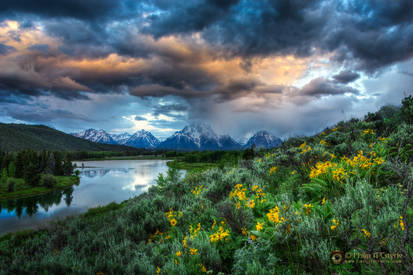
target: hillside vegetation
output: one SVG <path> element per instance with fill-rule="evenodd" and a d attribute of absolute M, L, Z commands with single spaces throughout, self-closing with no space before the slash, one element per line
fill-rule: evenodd
<path fill-rule="evenodd" d="M 42 150 L 81 151 L 79 150 L 88 151 L 119 151 L 134 150 L 134 148 L 116 145 L 100 144 L 78 138 L 46 126 L 38 125 L 12 124 L 6 124 L 0 123 L 0 149 L 4 151 L 16 151 L 25 149 Z"/>
<path fill-rule="evenodd" d="M 376 113 L 367 115 L 364 120 L 355 119 L 340 123 L 315 136 L 289 139 L 280 147 L 248 160 L 241 161 L 236 166 L 210 169 L 201 173 L 190 173 L 182 180 L 176 170 L 170 169 L 167 175 L 158 177 L 158 185 L 151 188 L 147 193 L 118 205 L 112 205 L 91 210 L 86 215 L 70 218 L 40 231 L 28 231 L 7 235 L 0 239 L 0 269 L 3 273 L 14 274 L 24 273 L 63 274 L 71 273 L 88 274 L 229 274 L 413 274 L 413 244 L 412 235 L 413 207 L 412 199 L 413 191 L 413 97 L 404 98 L 401 108 L 386 106 Z M 335 254 L 336 264 L 331 259 L 333 251 L 340 251 Z M 340 252 L 347 262 L 339 262 Z"/>

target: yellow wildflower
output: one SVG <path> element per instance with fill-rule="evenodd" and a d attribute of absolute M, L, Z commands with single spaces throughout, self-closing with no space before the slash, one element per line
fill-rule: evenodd
<path fill-rule="evenodd" d="M 296 171 L 294 169 L 291 173 L 291 175 L 295 175 L 296 173 Z"/>
<path fill-rule="evenodd" d="M 198 251 L 198 249 L 192 248 L 190 248 L 190 254 L 193 255 L 197 255 Z"/>
<path fill-rule="evenodd" d="M 375 132 L 371 129 L 365 129 L 362 134 L 364 135 L 369 134 L 373 135 L 374 133 Z"/>
<path fill-rule="evenodd" d="M 282 217 L 280 217 L 279 209 L 278 206 L 276 206 L 272 209 L 270 209 L 269 213 L 266 214 L 267 218 L 272 222 L 278 225 L 279 224 L 285 221 L 286 220 Z"/>
<path fill-rule="evenodd" d="M 273 174 L 274 173 L 275 174 L 277 170 L 277 166 L 274 166 L 270 168 L 269 175 Z"/>
<path fill-rule="evenodd" d="M 211 229 L 215 229 L 214 228 L 216 224 L 216 221 L 215 218 L 211 227 Z"/>
<path fill-rule="evenodd" d="M 177 266 L 178 264 L 178 262 L 175 258 L 174 261 Z"/>
<path fill-rule="evenodd" d="M 254 241 L 257 240 L 257 236 L 256 236 L 252 234 L 251 235 L 250 237 L 252 238 L 250 239 Z"/>
<path fill-rule="evenodd" d="M 157 266 L 156 269 L 156 273 L 157 275 L 160 274 L 161 269 Z"/>
<path fill-rule="evenodd" d="M 202 264 L 201 271 L 205 273 L 207 272 L 207 271 L 206 267 L 203 265 Z"/>
<path fill-rule="evenodd" d="M 170 223 L 173 228 L 177 223 L 176 218 L 175 220 L 174 218 L 170 220 Z"/>
<path fill-rule="evenodd" d="M 177 251 L 176 254 L 176 256 L 180 257 L 181 255 L 182 257 L 182 252 L 181 251 Z"/>
<path fill-rule="evenodd" d="M 321 145 L 327 145 L 327 143 L 323 138 L 320 142 Z"/>
<path fill-rule="evenodd" d="M 249 208 L 254 208 L 255 204 L 255 201 L 253 200 L 249 200 L 247 205 L 248 205 Z"/>
<path fill-rule="evenodd" d="M 399 221 L 399 225 L 401 229 L 401 231 L 404 231 L 405 229 L 404 225 L 403 216 L 400 216 Z"/>
<path fill-rule="evenodd" d="M 366 238 L 369 238 L 371 235 L 372 234 L 365 229 L 361 229 L 361 230 Z"/>
<path fill-rule="evenodd" d="M 335 230 L 337 228 L 339 224 L 339 220 L 334 219 L 332 220 L 333 224 L 334 225 L 330 226 L 331 230 Z"/>
<path fill-rule="evenodd" d="M 324 205 L 326 201 L 325 197 L 324 196 L 321 202 L 321 205 Z"/>
<path fill-rule="evenodd" d="M 242 234 L 244 235 L 248 235 L 248 233 L 245 227 L 243 227 L 242 230 Z"/>
<path fill-rule="evenodd" d="M 217 232 L 209 236 L 210 240 L 210 242 L 215 242 L 226 239 L 229 235 L 229 231 L 228 229 L 224 230 L 223 226 L 220 226 Z"/>
<path fill-rule="evenodd" d="M 343 167 L 341 167 L 332 171 L 333 177 L 333 179 L 341 183 L 342 183 L 344 179 L 347 175 L 347 173 Z"/>
<path fill-rule="evenodd" d="M 257 231 L 261 231 L 263 228 L 262 224 L 259 222 L 257 222 L 256 227 Z"/>
<path fill-rule="evenodd" d="M 304 204 L 305 212 L 306 216 L 307 215 L 311 212 L 311 208 L 313 207 L 311 203 L 307 204 Z"/>

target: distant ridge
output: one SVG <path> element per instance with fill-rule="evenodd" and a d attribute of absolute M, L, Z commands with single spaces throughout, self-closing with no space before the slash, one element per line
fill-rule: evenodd
<path fill-rule="evenodd" d="M 252 146 L 253 144 L 258 148 L 272 148 L 277 147 L 281 145 L 282 141 L 280 138 L 274 136 L 268 132 L 263 130 L 259 131 L 252 136 L 247 142 L 244 146 L 244 148 L 248 148 Z"/>
<path fill-rule="evenodd" d="M 119 144 L 126 145 L 137 148 L 150 149 L 183 150 L 181 151 L 214 150 L 239 150 L 251 147 L 253 143 L 258 148 L 273 148 L 279 146 L 283 142 L 278 138 L 266 131 L 259 131 L 250 138 L 246 144 L 241 144 L 236 141 L 229 135 L 217 135 L 210 125 L 203 123 L 197 124 L 191 124 L 176 132 L 165 140 L 161 142 L 150 132 L 143 129 L 132 135 L 127 133 L 119 134 L 110 134 L 102 130 L 89 129 L 78 133 L 73 133 L 72 135 L 96 142 L 110 144 Z"/>
<path fill-rule="evenodd" d="M 24 149 L 45 150 L 82 151 L 80 150 L 91 151 L 121 151 L 134 150 L 134 148 L 125 146 L 97 143 L 70 135 L 43 125 L 10 124 L 0 123 L 0 149 L 7 151 L 15 151 Z"/>

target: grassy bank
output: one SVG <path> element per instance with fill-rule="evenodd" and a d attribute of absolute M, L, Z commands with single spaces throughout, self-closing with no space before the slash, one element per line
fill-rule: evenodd
<path fill-rule="evenodd" d="M 137 156 L 105 156 L 93 158 L 81 159 L 77 159 L 73 161 L 89 161 L 108 160 L 170 160 L 174 158 L 168 158 L 164 156 L 160 155 L 139 155 Z"/>
<path fill-rule="evenodd" d="M 170 168 L 181 170 L 185 170 L 192 173 L 195 172 L 201 172 L 207 170 L 211 168 L 218 167 L 218 163 L 210 163 L 206 162 L 202 163 L 193 163 L 176 160 L 171 161 L 167 162 L 167 166 Z"/>
<path fill-rule="evenodd" d="M 52 225 L 46 230 L 12 234 L 0 239 L 0 270 L 5 274 L 36 273 L 57 274 L 237 274 L 411 274 L 413 269 L 412 231 L 413 209 L 413 98 L 408 98 L 401 108 L 384 108 L 377 113 L 368 115 L 365 119 L 338 123 L 335 127 L 326 129 L 315 136 L 289 139 L 282 146 L 253 159 L 240 161 L 236 166 L 215 167 L 201 172 L 189 173 L 183 180 L 176 169 L 170 169 L 167 174 L 158 178 L 158 184 L 145 193 L 120 205 L 115 204 L 92 210 L 88 214 L 70 218 Z M 346 261 L 332 261 L 332 255 L 347 255 Z"/>
<path fill-rule="evenodd" d="M 19 179 L 15 178 L 9 179 L 14 181 L 15 183 L 13 192 L 8 192 L 8 188 L 7 185 L 3 184 L 0 185 L 0 201 L 5 200 L 26 198 L 40 195 L 48 193 L 52 191 L 66 188 L 79 183 L 79 178 L 75 176 L 56 176 L 56 184 L 52 187 L 49 188 L 41 186 L 33 187 L 25 183 L 23 179 Z"/>

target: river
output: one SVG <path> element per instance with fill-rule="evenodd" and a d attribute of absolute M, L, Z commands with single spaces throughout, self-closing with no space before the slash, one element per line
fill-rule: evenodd
<path fill-rule="evenodd" d="M 166 173 L 168 169 L 165 160 L 104 160 L 102 161 L 94 161 L 74 162 L 79 167 L 80 175 L 80 184 L 72 187 L 62 190 L 52 192 L 41 196 L 24 199 L 12 200 L 0 202 L 0 235 L 10 232 L 24 229 L 41 227 L 51 221 L 86 212 L 90 208 L 104 205 L 114 202 L 119 203 L 123 201 L 147 191 L 150 186 L 155 184 L 159 173 Z"/>

